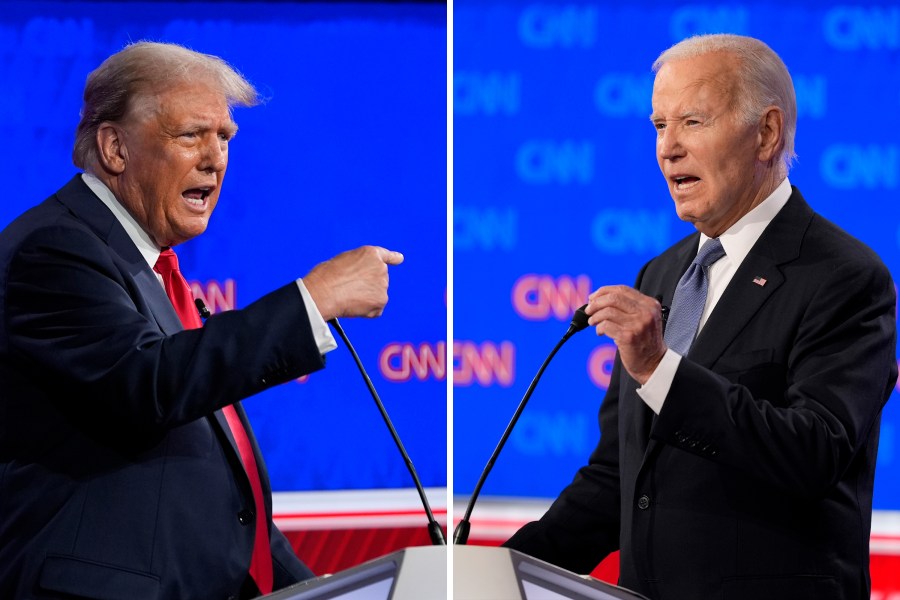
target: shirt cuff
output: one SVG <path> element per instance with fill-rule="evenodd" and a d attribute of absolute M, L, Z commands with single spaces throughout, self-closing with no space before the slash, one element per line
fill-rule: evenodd
<path fill-rule="evenodd" d="M 323 355 L 337 348 L 337 344 L 328 326 L 314 302 L 305 285 L 301 279 L 297 279 L 296 282 L 306 308 L 307 314 L 318 350 Z"/>
<path fill-rule="evenodd" d="M 636 390 L 641 399 L 658 415 L 669 392 L 682 356 L 668 348 L 660 363 L 644 385 Z"/>

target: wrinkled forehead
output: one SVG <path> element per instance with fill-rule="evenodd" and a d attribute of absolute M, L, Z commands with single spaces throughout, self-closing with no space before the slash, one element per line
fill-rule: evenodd
<path fill-rule="evenodd" d="M 721 52 L 714 52 L 693 57 L 676 59 L 668 62 L 659 69 L 654 82 L 651 102 L 655 115 L 659 112 L 702 110 L 723 104 L 730 105 L 736 95 L 740 81 L 738 60 L 732 54 Z"/>
<path fill-rule="evenodd" d="M 159 117 L 165 115 L 202 112 L 209 117 L 231 120 L 231 110 L 227 98 L 218 81 L 211 76 L 195 78 L 187 76 L 181 76 L 169 80 L 146 85 L 137 89 L 129 104 L 128 115 L 139 119 Z"/>

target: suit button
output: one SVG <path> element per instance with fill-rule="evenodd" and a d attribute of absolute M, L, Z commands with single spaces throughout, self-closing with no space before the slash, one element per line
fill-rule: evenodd
<path fill-rule="evenodd" d="M 246 509 L 239 512 L 238 515 L 239 522 L 243 525 L 248 525 L 254 522 L 254 512 L 248 509 Z"/>
<path fill-rule="evenodd" d="M 650 505 L 650 498 L 646 495 L 642 495 L 639 499 L 637 505 L 639 509 L 644 510 L 648 509 Z"/>

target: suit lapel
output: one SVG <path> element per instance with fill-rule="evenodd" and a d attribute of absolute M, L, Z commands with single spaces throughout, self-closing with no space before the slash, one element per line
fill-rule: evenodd
<path fill-rule="evenodd" d="M 752 319 L 759 309 L 778 289 L 785 281 L 780 266 L 799 257 L 802 240 L 813 214 L 796 188 L 788 202 L 764 231 L 736 272 L 691 348 L 688 356 L 693 361 L 705 367 L 712 367 L 718 359 Z"/>
<path fill-rule="evenodd" d="M 80 175 L 76 175 L 70 182 L 57 193 L 57 198 L 75 215 L 91 228 L 125 264 L 127 271 L 133 279 L 155 320 L 164 334 L 171 335 L 184 329 L 164 290 L 156 276 L 117 219 L 96 195 L 85 184 Z"/>
<path fill-rule="evenodd" d="M 183 326 L 169 299 L 153 271 L 144 264 L 143 268 L 134 274 L 135 281 L 141 293 L 147 301 L 153 315 L 164 334 L 171 335 L 183 330 Z"/>
<path fill-rule="evenodd" d="M 237 465 L 236 469 L 240 474 L 236 475 L 245 487 L 247 494 L 252 495 L 252 487 L 231 429 L 222 410 L 216 410 L 210 420 L 220 429 L 232 451 Z M 234 408 L 249 438 L 261 485 L 264 493 L 271 488 L 258 445 L 249 423 L 247 416 L 240 402 L 235 402 Z M 271 517 L 267 508 L 267 516 Z"/>
<path fill-rule="evenodd" d="M 766 257 L 750 254 L 746 258 L 732 279 L 688 353 L 690 360 L 708 368 L 712 366 L 765 302 L 785 281 L 775 262 Z"/>
<path fill-rule="evenodd" d="M 227 441 L 235 457 L 239 464 L 241 463 L 240 454 L 234 437 L 222 410 L 216 410 L 210 418 L 211 422 L 220 429 L 222 434 Z M 249 487 L 249 480 L 247 480 L 247 484 Z"/>

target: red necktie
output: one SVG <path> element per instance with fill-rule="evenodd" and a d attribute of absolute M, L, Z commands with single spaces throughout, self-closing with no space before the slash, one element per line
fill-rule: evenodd
<path fill-rule="evenodd" d="M 242 462 L 250 481 L 255 504 L 256 526 L 253 553 L 249 571 L 260 592 L 264 594 L 270 593 L 273 588 L 272 562 L 265 507 L 257 464 L 248 435 L 233 405 L 227 405 L 222 410 L 237 445 Z M 189 286 L 179 270 L 177 257 L 171 248 L 167 248 L 161 254 L 153 270 L 161 275 L 166 292 L 185 328 L 189 329 L 202 327 L 202 323 Z"/>

